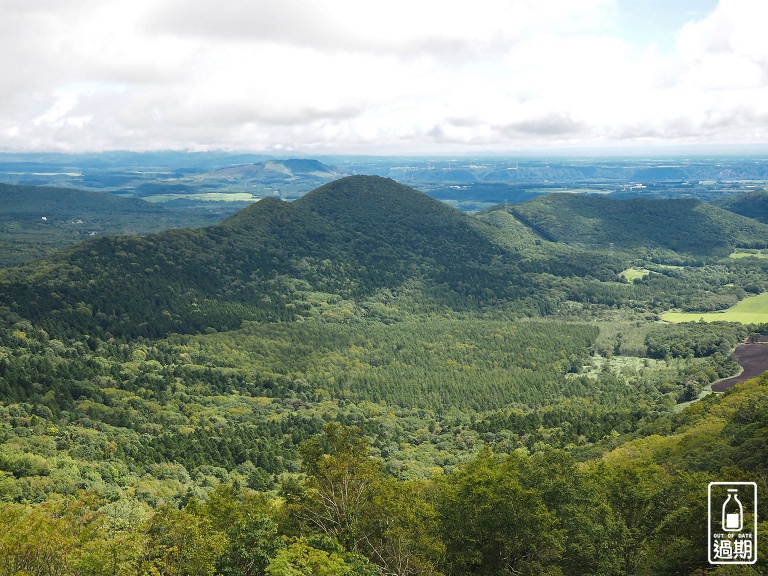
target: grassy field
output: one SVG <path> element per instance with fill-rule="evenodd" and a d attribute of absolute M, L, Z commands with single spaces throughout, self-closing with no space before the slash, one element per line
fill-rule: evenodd
<path fill-rule="evenodd" d="M 628 282 L 633 282 L 636 280 L 641 279 L 648 275 L 650 271 L 646 269 L 630 268 L 620 273 L 620 276 L 624 277 Z"/>
<path fill-rule="evenodd" d="M 768 322 L 768 292 L 757 296 L 746 298 L 727 310 L 719 312 L 705 313 L 696 312 L 692 313 L 676 312 L 668 312 L 662 315 L 662 319 L 669 322 L 677 323 L 704 320 L 705 322 L 724 321 L 739 322 L 744 324 Z"/>
<path fill-rule="evenodd" d="M 764 258 L 768 258 L 768 254 L 761 250 L 737 250 L 731 254 L 730 253 L 730 258 L 736 259 L 749 257 Z"/>

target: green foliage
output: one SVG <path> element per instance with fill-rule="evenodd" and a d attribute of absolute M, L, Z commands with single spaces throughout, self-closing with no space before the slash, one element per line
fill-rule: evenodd
<path fill-rule="evenodd" d="M 612 244 L 617 248 L 630 248 L 659 249 L 701 256 L 727 256 L 735 246 L 753 246 L 755 238 L 765 237 L 764 225 L 697 200 L 689 199 L 662 200 L 639 199 L 617 200 L 603 196 L 592 196 L 577 194 L 549 194 L 520 205 L 515 208 L 526 220 L 550 239 L 573 244 L 606 247 Z"/>
<path fill-rule="evenodd" d="M 375 576 L 379 573 L 375 566 L 369 563 L 364 557 L 346 552 L 342 547 L 329 540 L 315 536 L 308 538 L 298 538 L 290 542 L 286 548 L 278 552 L 265 571 L 268 576 Z"/>
<path fill-rule="evenodd" d="M 740 194 L 713 201 L 716 206 L 737 214 L 754 219 L 768 225 L 768 192 L 761 190 L 756 190 Z"/>
<path fill-rule="evenodd" d="M 627 247 L 616 241 L 616 253 L 548 242 L 528 230 L 504 208 L 477 218 L 462 215 L 392 181 L 354 177 L 333 183 L 289 205 L 273 199 L 257 203 L 218 226 L 133 238 L 96 239 L 40 263 L 0 273 L 0 522 L 0 574 L 388 574 L 402 576 L 453 574 L 688 574 L 707 567 L 701 546 L 702 486 L 722 477 L 753 479 L 765 487 L 768 426 L 765 378 L 670 412 L 677 402 L 695 399 L 705 384 L 734 371 L 730 350 L 757 328 L 730 324 L 659 325 L 656 313 L 666 308 L 711 309 L 767 288 L 768 261 L 711 258 L 739 234 L 722 229 L 676 240 L 706 245 L 700 253 L 671 253 L 672 242 L 651 225 L 646 234 L 658 244 L 644 252 L 628 246 L 646 233 L 627 231 Z M 629 204 L 607 210 L 618 226 L 635 207 L 648 219 L 657 208 Z M 674 203 L 682 220 L 718 216 L 706 207 Z M 650 271 L 630 285 L 618 275 L 633 264 Z M 651 261 L 661 254 L 695 266 L 671 267 Z"/>
<path fill-rule="evenodd" d="M 302 462 L 310 477 L 304 492 L 293 502 L 296 516 L 309 528 L 337 541 L 350 550 L 357 552 L 364 547 L 367 536 L 364 527 L 377 482 L 381 482 L 382 472 L 378 463 L 367 458 L 367 443 L 358 430 L 343 427 L 333 422 L 325 426 L 322 438 L 307 440 L 300 448 Z"/>
<path fill-rule="evenodd" d="M 747 328 L 740 324 L 719 322 L 717 323 L 688 323 L 672 325 L 665 325 L 654 329 L 647 334 L 645 342 L 647 349 L 647 355 L 652 358 L 676 357 L 693 357 L 697 358 L 708 357 L 715 354 L 729 355 L 738 343 L 742 343 L 748 334 Z"/>
<path fill-rule="evenodd" d="M 563 534 L 558 528 L 556 516 L 548 509 L 539 492 L 526 482 L 525 458 L 512 454 L 501 460 L 489 454 L 482 454 L 463 469 L 453 474 L 442 483 L 439 509 L 441 534 L 445 543 L 449 574 L 506 574 L 510 573 L 531 574 L 550 573 L 549 568 L 556 563 L 563 549 Z"/>
<path fill-rule="evenodd" d="M 343 325 L 319 322 L 272 324 L 251 324 L 235 333 L 173 339 L 192 352 L 200 363 L 222 363 L 262 373 L 263 379 L 278 376 L 287 381 L 303 380 L 309 388 L 328 390 L 336 397 L 387 403 L 391 405 L 439 410 L 454 408 L 480 410 L 500 407 L 514 403 L 522 405 L 550 404 L 562 398 L 583 394 L 578 381 L 561 382 L 564 373 L 578 371 L 586 361 L 597 334 L 597 328 L 584 325 L 547 322 L 512 323 L 502 321 L 425 319 L 394 324 L 368 323 Z"/>
<path fill-rule="evenodd" d="M 272 516 L 276 513 L 270 501 L 264 496 L 243 491 L 239 492 L 224 484 L 220 484 L 207 498 L 198 511 L 210 520 L 213 528 L 224 533 L 228 541 L 227 546 L 220 555 L 216 563 L 217 573 L 226 576 L 250 576 L 263 575 L 270 562 L 283 547 L 284 543 L 278 532 L 278 525 Z"/>
<path fill-rule="evenodd" d="M 208 518 L 192 514 L 186 511 L 165 507 L 159 509 L 150 520 L 147 532 L 150 540 L 148 553 L 142 564 L 142 570 L 149 573 L 172 574 L 187 574 L 191 576 L 210 576 L 216 573 L 215 565 L 218 558 L 227 547 L 227 536 L 221 532 L 214 530 L 211 522 Z"/>

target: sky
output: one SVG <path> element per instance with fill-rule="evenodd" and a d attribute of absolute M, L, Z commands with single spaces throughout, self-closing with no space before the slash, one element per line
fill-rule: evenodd
<path fill-rule="evenodd" d="M 481 0 L 458 2 L 429 0 L 0 0 L 0 151 L 87 152 L 113 150 L 220 150 L 307 154 L 474 154 L 516 151 L 588 150 L 694 147 L 768 147 L 768 2 L 745 0 Z"/>

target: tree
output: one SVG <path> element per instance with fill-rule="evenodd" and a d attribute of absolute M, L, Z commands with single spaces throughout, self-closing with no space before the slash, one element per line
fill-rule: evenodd
<path fill-rule="evenodd" d="M 360 551 L 367 537 L 366 520 L 371 509 L 372 501 L 382 479 L 381 464 L 368 456 L 368 444 L 359 429 L 329 422 L 324 428 L 323 434 L 303 442 L 299 448 L 301 459 L 308 476 L 303 492 L 294 495 L 292 509 L 302 522 L 320 533 L 337 541 L 350 551 Z"/>
<path fill-rule="evenodd" d="M 265 496 L 258 494 L 250 494 L 240 491 L 224 484 L 219 484 L 200 508 L 201 513 L 210 520 L 213 528 L 227 535 L 227 545 L 216 562 L 218 573 L 224 576 L 262 576 L 267 566 L 284 544 L 278 533 L 278 526 L 271 516 L 272 506 Z"/>
<path fill-rule="evenodd" d="M 378 576 L 378 570 L 363 557 L 359 555 L 347 552 L 337 543 L 324 537 L 314 536 L 314 537 L 294 539 L 288 546 L 279 551 L 266 570 L 267 576 Z"/>
<path fill-rule="evenodd" d="M 593 480 L 611 509 L 611 517 L 618 530 L 616 544 L 622 567 L 622 573 L 628 576 L 637 574 L 641 567 L 650 561 L 653 554 L 650 545 L 658 529 L 672 509 L 673 504 L 672 483 L 669 474 L 659 465 L 645 460 L 627 458 L 612 462 L 599 464 L 594 471 Z"/>
<path fill-rule="evenodd" d="M 486 450 L 460 470 L 441 479 L 437 504 L 441 532 L 445 546 L 448 573 L 458 575 L 477 573 L 490 575 L 559 573 L 557 564 L 563 549 L 563 534 L 556 517 L 544 504 L 541 493 L 537 489 L 524 486 L 523 481 L 527 457 L 514 453 L 502 459 Z"/>
<path fill-rule="evenodd" d="M 216 570 L 216 562 L 221 553 L 226 549 L 228 542 L 226 535 L 214 529 L 209 519 L 186 511 L 165 507 L 157 511 L 150 521 L 147 532 L 150 539 L 146 557 L 142 566 L 142 571 L 150 574 L 154 570 L 160 574 L 177 576 L 212 576 Z"/>
<path fill-rule="evenodd" d="M 381 567 L 384 574 L 398 576 L 430 575 L 437 572 L 437 567 L 444 554 L 444 549 L 437 526 L 437 514 L 426 493 L 432 484 L 421 482 L 404 482 L 390 478 L 380 483 L 374 496 L 365 523 L 365 536 L 364 549 L 367 556 L 374 562 Z"/>

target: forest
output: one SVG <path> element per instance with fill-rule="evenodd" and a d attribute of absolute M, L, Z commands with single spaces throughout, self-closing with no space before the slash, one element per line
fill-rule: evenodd
<path fill-rule="evenodd" d="M 0 574 L 463 575 L 712 575 L 765 573 L 766 543 L 758 538 L 757 565 L 736 567 L 710 565 L 707 556 L 707 484 L 714 481 L 755 481 L 762 496 L 768 487 L 768 378 L 760 377 L 717 394 L 709 386 L 740 371 L 732 349 L 767 332 L 768 325 L 726 322 L 670 324 L 659 320 L 663 311 L 718 311 L 768 289 L 768 260 L 759 256 L 764 224 L 703 202 L 546 197 L 469 216 L 386 178 L 356 176 L 331 182 L 293 202 L 264 199 L 213 226 L 134 236 L 98 236 L 0 274 Z M 672 206 L 681 225 L 659 224 Z M 766 528 L 764 499 L 758 499 L 759 532 Z M 739 248 L 747 257 L 728 257 Z"/>

